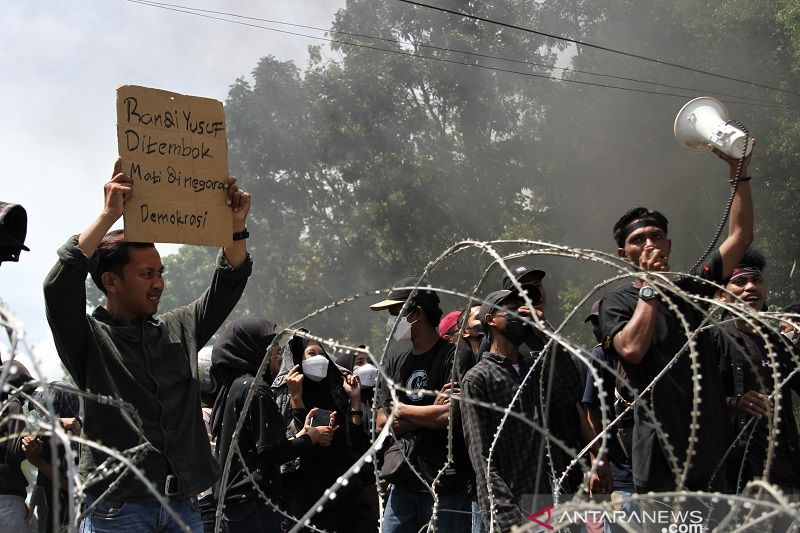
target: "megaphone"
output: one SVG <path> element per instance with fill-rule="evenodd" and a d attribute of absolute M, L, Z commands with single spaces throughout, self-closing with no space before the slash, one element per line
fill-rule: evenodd
<path fill-rule="evenodd" d="M 717 99 L 710 97 L 700 97 L 692 100 L 683 106 L 677 115 L 674 124 L 674 134 L 679 144 L 687 150 L 693 152 L 709 151 L 709 142 L 721 151 L 732 158 L 739 159 L 743 156 L 747 134 L 739 128 L 729 123 L 727 110 Z M 745 155 L 749 155 L 753 147 L 754 139 L 750 137 Z"/>

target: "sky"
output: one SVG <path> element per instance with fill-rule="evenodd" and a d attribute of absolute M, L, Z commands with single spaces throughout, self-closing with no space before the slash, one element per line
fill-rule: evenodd
<path fill-rule="evenodd" d="M 27 244 L 32 251 L 23 253 L 20 263 L 3 263 L 0 267 L 0 299 L 17 320 L 46 380 L 63 376 L 45 317 L 41 282 L 56 260 L 56 250 L 71 235 L 81 232 L 101 211 L 103 204 L 103 184 L 109 179 L 116 156 L 116 87 L 123 84 L 141 85 L 224 100 L 231 84 L 239 77 L 248 77 L 260 58 L 270 54 L 305 66 L 308 46 L 320 41 L 178 13 L 122 0 L 4 0 L 0 28 L 0 70 L 5 76 L 0 88 L 3 122 L 0 132 L 0 201 L 22 204 L 28 212 Z M 185 0 L 184 6 L 327 28 L 336 10 L 344 5 L 344 0 L 234 0 Z M 2 358 L 7 359 L 7 336 L 0 338 Z M 162 254 L 175 252 L 176 245 L 158 245 Z M 33 372 L 32 363 L 23 353 L 20 360 Z"/>

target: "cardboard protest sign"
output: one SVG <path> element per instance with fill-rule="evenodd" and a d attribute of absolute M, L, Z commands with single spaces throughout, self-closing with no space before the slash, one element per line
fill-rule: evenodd
<path fill-rule="evenodd" d="M 216 100 L 137 86 L 122 86 L 117 89 L 117 125 L 119 154 L 122 159 L 122 171 L 133 180 L 133 197 L 126 205 L 124 213 L 125 240 L 143 242 L 163 242 L 221 246 L 232 245 L 232 209 L 226 205 L 225 186 L 228 176 L 226 125 L 222 103 Z"/>

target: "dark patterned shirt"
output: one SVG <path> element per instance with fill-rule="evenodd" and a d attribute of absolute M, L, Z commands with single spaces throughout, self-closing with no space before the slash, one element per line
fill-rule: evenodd
<path fill-rule="evenodd" d="M 460 405 L 465 438 L 469 448 L 469 456 L 476 474 L 476 484 L 482 517 L 488 529 L 491 518 L 495 520 L 495 530 L 508 531 L 512 526 L 528 523 L 527 516 L 533 509 L 524 510 L 521 504 L 522 496 L 547 493 L 546 475 L 540 474 L 540 491 L 535 488 L 538 469 L 540 435 L 532 425 L 510 414 L 501 428 L 489 465 L 489 451 L 503 417 L 503 410 L 510 405 L 533 361 L 531 353 L 520 353 L 518 371 L 510 361 L 502 356 L 487 352 L 462 380 L 462 400 Z M 540 425 L 537 402 L 538 392 L 532 375 L 512 406 L 512 411 L 522 416 L 528 421 Z M 472 403 L 470 399 L 496 405 L 498 409 L 492 409 Z"/>

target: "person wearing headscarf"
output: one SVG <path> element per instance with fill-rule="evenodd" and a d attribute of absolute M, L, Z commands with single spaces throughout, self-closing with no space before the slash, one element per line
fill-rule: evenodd
<path fill-rule="evenodd" d="M 369 360 L 365 345 L 360 345 L 358 350 L 350 352 L 337 356 L 336 361 L 337 365 L 354 376 L 358 376 L 361 393 L 362 421 L 362 427 L 366 434 L 370 435 L 372 428 L 372 421 L 371 416 L 374 399 L 374 388 L 377 380 L 378 370 Z"/>
<path fill-rule="evenodd" d="M 282 468 L 290 497 L 290 512 L 301 517 L 321 498 L 369 447 L 369 438 L 362 429 L 363 421 L 360 379 L 335 364 L 318 341 L 295 335 L 289 342 L 286 356 L 291 356 L 292 368 L 277 377 L 272 387 L 279 390 L 283 398 L 278 404 L 284 406 L 286 419 L 291 431 L 296 430 L 312 410 L 319 409 L 318 413 L 329 413 L 331 425 L 337 425 L 330 448 L 317 448 L 300 456 L 299 460 Z M 311 520 L 315 527 L 329 531 L 343 532 L 376 530 L 378 524 L 377 513 L 360 475 L 349 476 L 346 486 L 338 488 L 335 498 L 326 500 L 321 512 L 316 512 Z"/>
<path fill-rule="evenodd" d="M 361 426 L 368 439 L 372 440 L 374 394 L 378 373 L 378 369 L 370 362 L 365 345 L 359 345 L 357 350 L 337 356 L 336 361 L 337 365 L 359 378 L 361 393 L 361 403 L 363 414 Z M 362 468 L 359 474 L 362 480 L 367 495 L 376 515 L 379 513 L 379 495 L 375 469 L 371 464 L 366 468 Z M 379 465 L 382 458 L 382 450 L 378 450 L 375 457 Z"/>
<path fill-rule="evenodd" d="M 284 518 L 274 506 L 286 506 L 278 465 L 321 446 L 330 445 L 333 427 L 311 427 L 313 409 L 302 422 L 302 428 L 292 439 L 287 439 L 285 425 L 268 384 L 258 375 L 258 370 L 275 336 L 275 326 L 267 320 L 255 318 L 242 318 L 232 322 L 220 336 L 212 351 L 211 375 L 217 387 L 211 421 L 211 432 L 216 441 L 215 456 L 223 468 L 229 454 L 233 454 L 227 479 L 218 481 L 214 491 L 217 501 L 222 497 L 225 503 L 221 530 L 228 532 L 282 532 Z M 243 413 L 245 417 L 236 444 L 241 455 L 241 460 L 233 449 L 233 436 L 236 425 Z M 252 399 L 245 411 L 244 405 L 250 388 L 254 388 Z"/>
<path fill-rule="evenodd" d="M 22 405 L 15 390 L 23 387 L 33 379 L 25 366 L 15 360 L 0 363 L 0 375 L 6 375 L 6 382 L 0 390 L 0 523 L 7 531 L 23 531 L 26 526 L 27 510 L 25 502 L 28 482 L 21 469 L 21 464 L 25 457 L 21 444 L 23 439 L 22 434 L 25 428 Z"/>
<path fill-rule="evenodd" d="M 46 532 L 49 533 L 66 528 L 69 517 L 69 496 L 67 479 L 68 469 L 66 449 L 57 438 L 56 454 L 57 460 L 53 461 L 51 436 L 40 434 L 31 434 L 23 437 L 21 446 L 27 460 L 38 469 L 35 491 L 43 496 L 45 516 L 39 515 L 40 521 L 44 518 Z M 75 436 L 80 435 L 82 427 L 80 415 L 80 401 L 73 386 L 65 381 L 54 381 L 33 395 L 33 409 L 44 422 L 50 423 L 48 412 L 51 403 L 57 422 L 69 433 Z M 58 514 L 57 523 L 54 514 L 53 484 L 58 484 Z M 74 441 L 71 445 L 73 458 L 77 457 L 78 447 Z"/>

